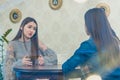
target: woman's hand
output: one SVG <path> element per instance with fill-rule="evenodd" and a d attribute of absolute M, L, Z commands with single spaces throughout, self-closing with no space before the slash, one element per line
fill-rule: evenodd
<path fill-rule="evenodd" d="M 38 58 L 38 65 L 44 65 L 44 60 L 43 56 L 40 55 Z"/>
<path fill-rule="evenodd" d="M 25 65 L 32 65 L 31 59 L 27 56 L 24 56 L 22 60 L 22 64 Z"/>

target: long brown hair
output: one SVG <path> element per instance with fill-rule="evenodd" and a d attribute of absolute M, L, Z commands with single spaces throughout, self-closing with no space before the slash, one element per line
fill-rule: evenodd
<path fill-rule="evenodd" d="M 34 59 L 38 57 L 38 25 L 35 19 L 30 17 L 26 17 L 22 22 L 20 26 L 19 30 L 17 34 L 13 40 L 17 40 L 21 38 L 23 33 L 23 38 L 25 49 L 27 50 L 25 42 L 24 34 L 23 31 L 24 33 L 23 29 L 24 31 L 24 26 L 30 22 L 34 22 L 36 25 L 36 29 L 35 33 L 31 39 L 31 55 L 32 59 Z M 22 31 L 21 29 L 22 26 Z"/>
<path fill-rule="evenodd" d="M 112 68 L 116 66 L 117 66 L 120 60 L 119 44 L 119 41 L 117 37 L 113 32 L 113 30 L 112 30 L 106 15 L 104 9 L 100 8 L 95 8 L 88 10 L 85 15 L 85 21 L 86 27 L 88 31 L 88 32 L 94 40 L 98 50 L 100 62 L 102 66 L 105 66 L 103 67 L 110 69 L 108 68 Z"/>

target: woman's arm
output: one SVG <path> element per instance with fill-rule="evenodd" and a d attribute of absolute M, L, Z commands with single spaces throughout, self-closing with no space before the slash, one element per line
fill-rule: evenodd
<path fill-rule="evenodd" d="M 44 59 L 45 65 L 57 65 L 58 59 L 57 61 L 57 56 L 55 52 L 49 48 L 46 48 L 48 49 L 43 52 L 44 54 Z"/>
<path fill-rule="evenodd" d="M 15 59 L 14 54 L 14 50 L 12 45 L 10 44 L 9 44 L 7 49 L 5 59 L 3 65 L 3 74 L 4 80 L 15 80 L 15 78 L 13 70 L 13 65 L 16 60 Z"/>
<path fill-rule="evenodd" d="M 86 41 L 82 43 L 81 44 L 80 46 L 69 59 L 64 62 L 62 66 L 63 73 L 67 74 L 68 73 L 74 70 L 75 68 L 76 67 L 80 65 L 82 66 L 83 65 L 91 58 L 94 53 L 96 53 L 96 50 L 95 50 L 93 45 L 95 44 L 92 44 L 88 41 L 90 40 Z"/>
<path fill-rule="evenodd" d="M 45 45 L 41 41 L 39 42 L 39 47 L 40 47 L 40 49 L 42 49 L 43 52 L 44 65 L 57 65 L 57 61 L 59 61 L 57 60 L 57 56 L 56 53 L 52 49 L 49 48 Z M 42 58 L 41 58 L 42 59 Z M 42 61 L 43 61 L 43 60 Z"/>

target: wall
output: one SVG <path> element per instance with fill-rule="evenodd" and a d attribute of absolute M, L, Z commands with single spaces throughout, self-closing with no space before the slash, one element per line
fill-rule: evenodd
<path fill-rule="evenodd" d="M 108 17 L 113 29 L 114 29 L 120 39 L 120 29 L 119 25 L 120 25 L 119 21 L 120 19 L 119 15 L 120 11 L 120 4 L 119 6 L 120 1 L 118 0 L 88 0 L 87 2 L 83 3 L 78 3 L 73 0 L 63 0 L 63 2 L 62 7 L 58 10 L 54 10 L 50 8 L 49 4 L 49 0 L 1 0 L 0 5 L 0 34 L 3 34 L 7 29 L 11 28 L 13 29 L 11 33 L 7 36 L 7 39 L 10 40 L 15 36 L 19 28 L 19 26 L 21 22 L 25 17 L 29 16 L 34 17 L 37 21 L 39 25 L 39 37 L 42 42 L 52 49 L 55 50 L 58 56 L 59 64 L 61 64 L 70 57 L 79 46 L 80 42 L 87 39 L 88 37 L 85 32 L 84 27 L 84 13 L 89 9 L 95 7 L 98 3 L 103 2 L 107 3 L 110 7 L 111 11 L 110 16 Z M 10 11 L 15 8 L 18 8 L 22 13 L 22 19 L 19 23 L 15 23 L 15 24 L 10 21 L 9 16 Z"/>

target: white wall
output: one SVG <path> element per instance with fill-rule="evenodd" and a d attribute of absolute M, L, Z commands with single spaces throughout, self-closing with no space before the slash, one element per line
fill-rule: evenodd
<path fill-rule="evenodd" d="M 62 7 L 58 10 L 52 10 L 49 5 L 49 0 L 1 0 L 0 3 L 0 32 L 2 35 L 7 29 L 11 28 L 13 29 L 11 33 L 7 36 L 7 39 L 10 40 L 15 36 L 17 32 L 19 27 L 22 20 L 18 23 L 12 23 L 9 18 L 9 14 L 12 9 L 17 8 L 22 12 L 22 19 L 23 19 L 28 16 L 34 17 L 37 21 L 39 25 L 39 37 L 41 41 L 42 41 L 49 47 L 56 51 L 56 52 L 58 56 L 59 63 L 62 64 L 65 60 L 69 58 L 79 46 L 80 42 L 87 39 L 88 37 L 85 32 L 84 27 L 84 13 L 89 9 L 95 7 L 98 3 L 102 2 L 106 2 L 110 7 L 111 11 L 109 18 L 109 20 L 111 24 L 113 29 L 114 29 L 120 39 L 120 26 L 119 28 L 120 22 L 120 14 L 119 16 L 120 10 L 120 4 L 119 6 L 120 1 L 118 0 L 89 0 L 85 3 L 78 3 L 73 0 L 63 0 L 63 2 Z M 9 2 L 11 3 L 8 3 Z"/>

